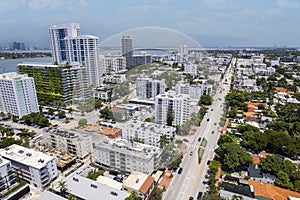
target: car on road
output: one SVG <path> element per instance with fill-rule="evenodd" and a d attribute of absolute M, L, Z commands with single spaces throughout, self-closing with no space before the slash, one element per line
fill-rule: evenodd
<path fill-rule="evenodd" d="M 194 199 L 191 195 L 189 198 L 189 200 L 193 200 Z"/>
<path fill-rule="evenodd" d="M 217 123 L 214 123 L 215 126 Z"/>
<path fill-rule="evenodd" d="M 207 118 L 207 123 L 209 120 L 209 118 Z"/>
<path fill-rule="evenodd" d="M 197 196 L 197 200 L 201 199 L 203 194 L 203 193 L 199 191 Z"/>
<path fill-rule="evenodd" d="M 210 162 L 212 161 L 208 160 L 207 163 L 207 165 L 210 165 Z"/>
<path fill-rule="evenodd" d="M 179 174 L 181 174 L 183 169 L 184 168 L 179 168 L 178 173 Z"/>
<path fill-rule="evenodd" d="M 212 133 L 213 135 L 215 131 L 212 131 Z"/>
<path fill-rule="evenodd" d="M 199 143 L 201 141 L 201 137 L 199 137 L 198 140 Z"/>
<path fill-rule="evenodd" d="M 193 151 L 190 151 L 189 155 L 192 156 L 193 155 Z"/>

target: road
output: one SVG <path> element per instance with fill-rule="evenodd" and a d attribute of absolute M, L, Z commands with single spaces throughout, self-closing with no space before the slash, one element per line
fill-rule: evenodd
<path fill-rule="evenodd" d="M 232 74 L 231 66 L 236 62 L 234 58 L 231 65 L 228 69 L 225 75 L 223 80 L 220 82 L 219 87 L 216 93 L 213 97 L 213 104 L 205 115 L 203 120 L 192 141 L 188 148 L 188 152 L 184 157 L 181 166 L 183 170 L 181 174 L 176 174 L 173 179 L 170 186 L 165 194 L 164 193 L 163 199 L 168 200 L 187 200 L 191 195 L 195 199 L 199 191 L 206 192 L 206 187 L 203 183 L 208 168 L 207 161 L 213 159 L 214 155 L 214 151 L 217 147 L 217 143 L 220 133 L 220 129 L 219 125 L 220 119 L 223 113 L 223 105 L 225 101 L 225 98 L 230 89 L 230 82 Z M 201 142 L 197 141 L 199 137 L 207 139 L 207 144 L 205 148 L 201 163 L 198 165 L 198 149 Z M 227 79 L 228 81 L 228 85 L 223 81 Z M 189 152 L 193 152 L 192 156 Z"/>

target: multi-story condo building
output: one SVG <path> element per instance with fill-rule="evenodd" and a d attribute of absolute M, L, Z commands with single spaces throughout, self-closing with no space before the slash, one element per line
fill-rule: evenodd
<path fill-rule="evenodd" d="M 148 99 L 155 98 L 156 95 L 160 94 L 164 94 L 165 92 L 166 87 L 165 80 L 156 80 L 149 78 L 137 78 L 136 83 L 136 92 L 137 98 L 142 99 Z"/>
<path fill-rule="evenodd" d="M 106 166 L 112 169 L 124 172 L 128 172 L 137 171 L 149 174 L 158 169 L 158 165 L 160 160 L 162 151 L 160 148 L 132 141 L 125 140 L 118 138 L 117 139 L 113 139 L 101 141 L 100 143 L 96 143 L 95 147 L 96 153 L 96 162 Z"/>
<path fill-rule="evenodd" d="M 10 161 L 15 172 L 17 176 L 29 182 L 34 186 L 38 188 L 44 189 L 49 186 L 52 181 L 58 176 L 57 166 L 55 158 L 52 156 L 47 155 L 43 153 L 14 144 L 4 149 L 0 149 L 0 155 L 4 158 Z"/>
<path fill-rule="evenodd" d="M 67 50 L 65 38 L 67 36 L 76 37 L 80 35 L 80 24 L 78 23 L 67 23 L 69 24 L 64 24 L 54 25 L 50 27 L 49 26 L 49 31 L 51 46 L 53 61 L 59 64 L 60 64 L 66 61 L 70 61 L 67 56 L 68 48 Z"/>
<path fill-rule="evenodd" d="M 39 102 L 43 102 L 43 104 L 62 105 L 71 104 L 73 100 L 73 102 L 81 101 L 90 97 L 91 95 L 88 88 L 88 82 L 86 69 L 84 67 L 80 67 L 79 63 L 75 63 L 56 65 L 51 64 L 35 63 L 23 63 L 18 65 L 17 69 L 19 73 L 26 74 L 29 76 L 34 78 L 36 91 Z"/>
<path fill-rule="evenodd" d="M 143 54 L 133 55 L 132 60 L 132 66 L 145 65 L 151 63 L 151 55 L 149 54 L 141 53 Z"/>
<path fill-rule="evenodd" d="M 80 25 L 77 23 L 69 23 L 71 24 L 52 25 L 49 29 L 53 58 L 54 62 L 57 62 L 58 64 L 66 62 L 79 62 L 81 66 L 86 67 L 88 73 L 89 83 L 92 87 L 97 87 L 101 85 L 101 78 L 103 71 L 99 62 L 99 41 L 98 37 L 90 35 L 80 35 Z"/>
<path fill-rule="evenodd" d="M 26 75 L 18 74 L 14 72 L 10 73 L 5 73 L 0 75 L 0 110 L 5 113 L 9 113 L 20 118 L 25 115 L 29 114 L 33 112 L 38 113 L 39 111 L 38 101 L 36 92 L 35 87 L 34 79 Z"/>
<path fill-rule="evenodd" d="M 184 73 L 187 74 L 188 74 L 194 77 L 198 75 L 198 69 L 196 64 L 189 63 L 185 63 L 183 64 L 184 66 Z"/>
<path fill-rule="evenodd" d="M 76 156 L 81 159 L 82 159 L 88 156 L 92 151 L 92 136 L 83 133 L 79 133 L 75 131 L 61 129 L 55 128 L 50 128 L 45 132 L 44 133 L 44 141 L 46 145 L 50 148 L 56 149 L 62 152 L 63 153 L 67 153 L 72 154 Z"/>
<path fill-rule="evenodd" d="M 157 95 L 155 98 L 155 122 L 159 124 L 166 124 L 169 112 L 172 112 L 173 120 L 172 125 L 175 126 L 179 125 L 183 123 L 189 119 L 190 111 L 190 100 L 189 95 L 185 94 L 181 94 L 177 95 L 172 91 L 167 92 L 169 93 Z"/>
<path fill-rule="evenodd" d="M 189 95 L 191 100 L 198 100 L 202 97 L 201 96 L 205 94 L 210 95 L 212 90 L 213 85 L 209 84 L 193 85 L 189 85 L 191 84 L 181 81 L 176 84 L 176 94 L 185 94 Z"/>
<path fill-rule="evenodd" d="M 121 73 L 126 71 L 126 62 L 125 57 L 118 55 L 100 55 L 100 62 L 102 66 L 104 73 L 104 74 L 108 74 Z"/>
<path fill-rule="evenodd" d="M 178 48 L 179 62 L 183 62 L 187 59 L 188 53 L 188 46 L 186 45 L 180 45 Z"/>
<path fill-rule="evenodd" d="M 79 62 L 82 66 L 86 67 L 88 73 L 89 83 L 91 85 L 94 87 L 97 87 L 102 85 L 100 76 L 101 77 L 103 73 L 103 71 L 99 61 L 99 50 L 98 41 L 99 41 L 98 37 L 90 35 L 81 35 L 75 37 L 69 36 L 65 37 L 67 52 L 67 58 L 69 62 Z"/>
<path fill-rule="evenodd" d="M 145 144 L 147 144 L 153 146 L 160 147 L 161 137 L 165 136 L 169 139 L 171 139 L 175 137 L 176 133 L 176 128 L 170 126 L 152 123 L 139 121 L 130 121 L 122 125 L 122 138 L 131 141 L 131 140 L 143 142 Z"/>
<path fill-rule="evenodd" d="M 124 35 L 124 37 L 123 35 L 121 39 L 122 51 L 122 56 L 124 56 L 126 60 L 126 66 L 130 67 L 133 66 L 133 50 L 132 41 L 132 37 L 128 35 Z"/>
<path fill-rule="evenodd" d="M 3 158 L 0 158 L 0 193 L 4 190 L 10 188 L 10 186 L 14 184 L 16 181 L 15 175 L 14 175 L 12 167 L 10 161 Z"/>

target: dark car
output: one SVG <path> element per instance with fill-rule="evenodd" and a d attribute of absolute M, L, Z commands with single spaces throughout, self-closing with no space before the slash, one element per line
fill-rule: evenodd
<path fill-rule="evenodd" d="M 197 199 L 198 200 L 202 198 L 203 193 L 202 192 L 198 192 Z"/>
<path fill-rule="evenodd" d="M 209 121 L 209 118 L 207 118 L 207 121 Z"/>
<path fill-rule="evenodd" d="M 210 162 L 212 161 L 208 160 L 207 163 L 207 165 L 210 165 Z"/>
<path fill-rule="evenodd" d="M 199 137 L 198 140 L 199 143 L 201 141 L 201 137 Z"/>
<path fill-rule="evenodd" d="M 191 195 L 189 198 L 189 200 L 193 200 L 194 199 Z"/>
<path fill-rule="evenodd" d="M 181 174 L 183 169 L 184 168 L 179 168 L 178 173 L 179 174 Z"/>

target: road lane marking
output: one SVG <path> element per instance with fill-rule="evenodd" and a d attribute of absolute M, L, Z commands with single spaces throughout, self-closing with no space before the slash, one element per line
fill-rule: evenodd
<path fill-rule="evenodd" d="M 198 164 L 197 170 L 196 173 L 196 177 L 195 175 L 196 179 L 195 177 L 194 180 L 191 188 L 190 189 L 188 197 L 189 196 L 190 196 L 193 190 L 197 180 L 198 175 L 200 171 L 200 167 L 201 169 L 200 164 Z"/>

